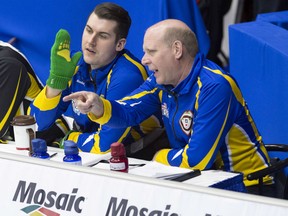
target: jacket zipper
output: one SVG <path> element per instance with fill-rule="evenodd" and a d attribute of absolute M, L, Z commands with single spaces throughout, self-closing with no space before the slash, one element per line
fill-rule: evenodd
<path fill-rule="evenodd" d="M 175 130 L 175 122 L 174 124 L 175 119 L 178 109 L 178 94 L 177 96 L 174 92 L 170 92 L 175 101 L 176 105 L 176 108 L 174 114 L 173 112 L 172 123 L 172 129 L 174 136 L 176 139 L 177 141 L 178 139 L 178 137 Z"/>

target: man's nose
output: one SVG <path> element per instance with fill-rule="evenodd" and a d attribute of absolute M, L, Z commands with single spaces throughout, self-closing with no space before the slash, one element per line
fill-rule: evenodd
<path fill-rule="evenodd" d="M 92 44 L 90 45 L 95 46 L 96 44 L 96 40 L 97 42 L 96 37 L 96 36 L 91 35 L 88 39 L 89 44 Z"/>
<path fill-rule="evenodd" d="M 144 65 L 148 65 L 149 64 L 149 60 L 146 56 L 146 54 L 144 54 L 144 56 L 142 58 L 141 63 Z"/>

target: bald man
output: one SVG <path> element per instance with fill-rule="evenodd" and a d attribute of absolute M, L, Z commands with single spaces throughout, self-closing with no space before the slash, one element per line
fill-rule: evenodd
<path fill-rule="evenodd" d="M 243 173 L 245 186 L 257 185 L 258 181 L 250 181 L 246 179 L 247 174 L 269 166 L 270 162 L 267 152 L 239 88 L 233 77 L 216 64 L 206 59 L 199 51 L 196 36 L 186 24 L 178 20 L 169 19 L 160 22 L 148 28 L 145 34 L 143 46 L 144 54 L 141 62 L 148 67 L 152 74 L 145 83 L 128 96 L 118 101 L 108 101 L 90 92 L 80 92 L 64 97 L 65 101 L 74 99 L 80 112 L 87 113 L 91 120 L 96 122 L 114 127 L 138 124 L 157 110 L 162 108 L 162 116 L 170 144 L 170 148 L 162 149 L 155 154 L 154 160 L 167 165 L 204 170 L 214 168 Z M 271 177 L 265 176 L 264 183 L 271 183 Z"/>

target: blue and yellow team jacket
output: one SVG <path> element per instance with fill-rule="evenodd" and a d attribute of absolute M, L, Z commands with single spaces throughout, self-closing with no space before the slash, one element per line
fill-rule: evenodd
<path fill-rule="evenodd" d="M 153 74 L 147 80 L 144 84 L 130 95 L 119 101 L 111 101 L 103 100 L 105 112 L 103 117 L 96 119 L 93 114 L 89 114 L 90 118 L 98 123 L 108 125 L 114 127 L 121 125 L 125 122 L 126 126 L 137 124 L 149 116 L 157 110 L 161 108 L 165 128 L 171 145 L 171 149 L 164 149 L 159 151 L 154 158 L 157 161 L 168 165 L 189 168 L 196 168 L 202 170 L 209 169 L 216 166 L 227 171 L 243 172 L 244 176 L 244 184 L 249 185 L 257 184 L 246 180 L 247 173 L 261 169 L 268 166 L 270 162 L 267 152 L 262 142 L 262 138 L 259 134 L 236 82 L 232 77 L 211 61 L 204 59 L 201 54 L 198 54 L 195 59 L 192 70 L 186 79 L 185 79 L 175 87 L 158 85 Z M 270 181 L 269 176 L 263 181 Z"/>
<path fill-rule="evenodd" d="M 99 69 L 90 71 L 90 66 L 84 62 L 83 56 L 79 61 L 76 70 L 69 87 L 62 92 L 62 94 L 54 98 L 47 98 L 45 94 L 46 88 L 38 95 L 31 106 L 30 115 L 35 116 L 39 131 L 48 129 L 62 113 L 73 118 L 78 126 L 78 130 L 69 134 L 68 139 L 77 142 L 79 149 L 85 152 L 98 153 L 104 153 L 110 150 L 110 145 L 114 142 L 122 142 L 125 144 L 130 143 L 142 137 L 147 133 L 160 126 L 160 120 L 153 116 L 142 122 L 141 127 L 136 125 L 131 130 L 131 127 L 119 128 L 111 128 L 107 126 L 102 126 L 90 120 L 87 116 L 80 113 L 72 104 L 72 102 L 63 102 L 62 98 L 71 93 L 84 90 L 94 92 L 104 98 L 111 100 L 120 99 L 141 85 L 148 76 L 147 72 L 143 66 L 139 62 L 128 50 L 124 50 L 109 64 Z"/>

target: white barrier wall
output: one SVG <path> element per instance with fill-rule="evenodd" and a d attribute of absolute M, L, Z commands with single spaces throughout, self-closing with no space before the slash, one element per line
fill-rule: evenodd
<path fill-rule="evenodd" d="M 199 187 L 188 184 L 149 178 L 123 173 L 114 172 L 86 167 L 68 165 L 57 162 L 44 160 L 6 153 L 0 153 L 0 169 L 1 173 L 0 184 L 0 207 L 1 215 L 32 215 L 40 212 L 44 215 L 49 215 L 54 216 L 61 215 L 82 215 L 89 216 L 94 215 L 105 216 L 134 216 L 138 215 L 161 216 L 189 216 L 193 215 L 206 216 L 226 216 L 273 215 L 282 216 L 287 215 L 288 209 L 288 202 L 283 200 L 262 197 L 217 189 L 204 187 Z"/>

